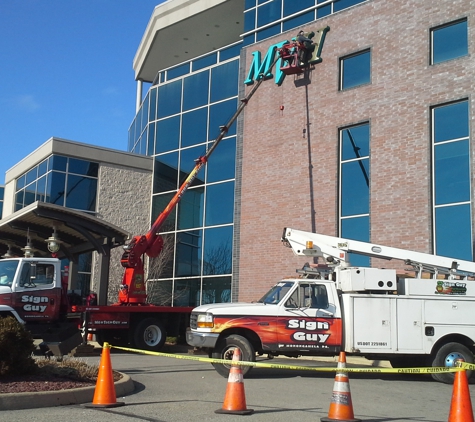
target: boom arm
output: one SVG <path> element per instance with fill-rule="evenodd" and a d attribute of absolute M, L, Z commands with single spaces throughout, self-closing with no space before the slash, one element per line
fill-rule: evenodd
<path fill-rule="evenodd" d="M 144 274 L 143 255 L 146 254 L 151 258 L 156 257 L 160 254 L 163 246 L 163 239 L 158 233 L 167 218 L 174 209 L 186 191 L 201 169 L 207 162 L 209 158 L 230 128 L 261 84 L 265 79 L 265 74 L 260 74 L 257 79 L 256 83 L 243 100 L 242 98 L 239 106 L 234 114 L 225 125 L 220 127 L 220 133 L 206 153 L 206 154 L 195 160 L 195 166 L 166 207 L 159 215 L 148 232 L 144 235 L 134 236 L 131 241 L 126 247 L 121 259 L 121 264 L 125 269 L 123 280 L 119 294 L 119 304 L 142 304 L 146 302 L 146 292 Z M 280 57 L 279 55 L 271 65 L 267 72 L 270 73 Z"/>
<path fill-rule="evenodd" d="M 322 257 L 331 262 L 332 261 L 341 266 L 350 266 L 347 253 L 352 252 L 371 257 L 375 257 L 389 260 L 395 259 L 404 261 L 407 265 L 411 265 L 420 272 L 425 271 L 435 274 L 439 273 L 444 274 L 465 276 L 470 275 L 475 275 L 475 262 L 418 252 L 353 240 L 330 236 L 288 228 L 284 228 L 282 241 L 293 250 L 294 254 L 304 256 Z"/>

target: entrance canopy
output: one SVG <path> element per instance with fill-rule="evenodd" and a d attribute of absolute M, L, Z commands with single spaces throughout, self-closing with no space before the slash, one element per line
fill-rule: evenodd
<path fill-rule="evenodd" d="M 55 235 L 60 241 L 60 248 L 56 256 L 61 259 L 65 258 L 72 260 L 74 256 L 87 252 L 96 251 L 100 254 L 107 255 L 110 249 L 125 244 L 129 234 L 125 231 L 103 220 L 88 214 L 57 205 L 41 202 L 35 202 L 5 218 L 0 220 L 0 256 L 5 255 L 10 247 L 10 252 L 18 256 L 24 256 L 23 248 L 29 244 L 33 249 L 34 256 L 51 257 L 51 253 L 48 249 L 47 239 Z"/>
<path fill-rule="evenodd" d="M 76 289 L 78 280 L 78 256 L 84 253 L 97 251 L 99 255 L 97 276 L 98 276 L 97 296 L 99 305 L 106 305 L 109 280 L 110 254 L 111 249 L 125 244 L 129 234 L 125 231 L 105 221 L 93 216 L 61 206 L 42 202 L 35 202 L 0 221 L 0 255 L 24 256 L 26 248 L 31 250 L 34 256 L 41 257 L 51 257 L 53 253 L 48 250 L 48 241 L 53 239 L 59 240 L 60 248 L 56 254 L 57 258 L 69 260 L 69 280 L 68 285 L 70 289 Z"/>

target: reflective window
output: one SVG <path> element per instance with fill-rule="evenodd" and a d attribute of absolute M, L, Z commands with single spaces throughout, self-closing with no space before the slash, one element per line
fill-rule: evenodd
<path fill-rule="evenodd" d="M 167 192 L 168 191 L 177 189 L 178 173 L 178 152 L 172 152 L 174 153 L 163 154 L 155 157 L 154 166 L 153 193 Z"/>
<path fill-rule="evenodd" d="M 37 180 L 36 195 L 36 200 L 46 202 L 46 176 L 44 176 Z"/>
<path fill-rule="evenodd" d="M 213 68 L 211 72 L 212 77 L 211 84 L 211 96 L 210 101 L 215 102 L 230 97 L 238 95 L 238 81 L 239 61 L 235 60 L 218 67 Z"/>
<path fill-rule="evenodd" d="M 224 227 L 213 228 L 205 230 L 204 245 L 203 275 L 232 274 L 232 255 L 233 233 L 233 226 L 226 226 Z"/>
<path fill-rule="evenodd" d="M 212 65 L 217 63 L 217 53 L 215 53 L 193 60 L 192 65 L 193 71 L 196 71 Z"/>
<path fill-rule="evenodd" d="M 369 225 L 369 207 L 370 203 L 369 192 L 370 172 L 369 165 L 370 143 L 370 127 L 368 123 L 358 125 L 340 130 L 340 237 L 363 241 L 369 241 L 370 228 Z M 370 262 L 369 258 L 358 254 L 350 254 L 350 261 L 353 266 L 369 266 Z"/>
<path fill-rule="evenodd" d="M 360 241 L 369 242 L 370 240 L 369 235 L 370 231 L 369 222 L 369 216 L 365 216 L 361 217 L 355 217 L 345 218 L 341 220 L 341 237 Z M 348 255 L 352 266 L 361 266 L 370 267 L 370 257 L 354 253 L 349 253 Z"/>
<path fill-rule="evenodd" d="M 468 102 L 466 101 L 456 103 L 448 106 L 440 107 L 434 109 L 434 142 L 438 143 L 444 141 L 464 138 L 469 136 L 469 115 Z"/>
<path fill-rule="evenodd" d="M 344 129 L 340 132 L 341 140 L 341 190 L 340 194 L 341 208 L 341 216 L 344 217 L 352 215 L 365 214 L 369 213 L 369 124 L 362 125 Z"/>
<path fill-rule="evenodd" d="M 472 260 L 471 190 L 469 122 L 469 114 L 468 101 L 463 101 L 437 107 L 432 109 L 433 127 L 432 137 L 433 143 L 433 190 L 435 253 L 440 255 L 463 259 Z"/>
<path fill-rule="evenodd" d="M 281 14 L 282 0 L 273 0 L 259 7 L 257 17 L 257 26 L 259 27 L 270 23 L 280 19 L 281 18 Z"/>
<path fill-rule="evenodd" d="M 283 12 L 284 16 L 288 16 L 301 11 L 315 5 L 315 0 L 284 0 Z"/>
<path fill-rule="evenodd" d="M 151 122 L 148 126 L 147 143 L 147 155 L 150 156 L 154 154 L 155 146 L 156 124 Z"/>
<path fill-rule="evenodd" d="M 154 195 L 152 198 L 152 208 L 151 223 L 153 223 L 170 202 L 173 197 L 175 193 L 174 192 L 160 195 Z M 176 207 L 170 214 L 165 221 L 161 229 L 162 232 L 170 231 L 175 229 L 176 213 Z"/>
<path fill-rule="evenodd" d="M 180 128 L 180 116 L 176 116 L 167 119 L 161 120 L 156 123 L 156 139 L 155 152 L 156 154 L 173 150 L 178 149 L 179 144 Z"/>
<path fill-rule="evenodd" d="M 256 9 L 251 9 L 253 10 L 249 10 L 244 13 L 244 32 L 247 32 L 253 30 L 256 26 L 256 21 L 255 23 L 256 15 Z"/>
<path fill-rule="evenodd" d="M 49 158 L 49 169 L 61 171 L 66 171 L 67 163 L 67 157 L 64 156 L 54 155 Z"/>
<path fill-rule="evenodd" d="M 192 230 L 190 231 L 177 233 L 177 254 L 175 271 L 175 275 L 179 277 L 182 276 L 199 276 L 201 272 L 202 238 L 203 234 L 203 230 Z"/>
<path fill-rule="evenodd" d="M 281 31 L 281 27 L 280 23 L 275 25 L 271 26 L 256 32 L 256 41 L 260 41 L 275 35 L 279 34 Z"/>
<path fill-rule="evenodd" d="M 186 113 L 182 114 L 182 132 L 181 147 L 185 147 L 194 145 L 206 142 L 207 138 L 208 114 L 208 109 L 209 108 L 205 107 L 200 109 Z"/>
<path fill-rule="evenodd" d="M 249 9 L 247 8 L 255 7 L 256 5 L 256 0 L 245 0 L 245 10 Z"/>
<path fill-rule="evenodd" d="M 183 111 L 188 110 L 202 106 L 208 104 L 209 78 L 209 71 L 205 71 L 203 72 L 197 73 L 184 79 L 183 107 Z"/>
<path fill-rule="evenodd" d="M 33 184 L 28 185 L 25 189 L 24 206 L 26 206 L 32 204 L 36 199 L 36 182 L 31 183 Z"/>
<path fill-rule="evenodd" d="M 220 126 L 226 124 L 235 113 L 237 108 L 238 103 L 236 99 L 232 99 L 210 106 L 209 124 L 209 128 L 208 139 L 213 140 L 219 136 L 220 132 Z M 234 122 L 232 126 L 228 130 L 226 136 L 236 135 L 236 122 Z"/>
<path fill-rule="evenodd" d="M 67 184 L 66 207 L 91 211 L 95 211 L 96 206 L 97 186 L 97 179 L 69 174 L 67 178 Z"/>
<path fill-rule="evenodd" d="M 223 61 L 238 57 L 240 53 L 242 47 L 242 43 L 239 43 L 226 48 L 220 51 L 219 56 L 220 54 L 220 61 Z"/>
<path fill-rule="evenodd" d="M 173 298 L 173 284 L 171 280 L 153 280 L 149 279 L 147 282 L 147 298 L 149 302 L 156 305 L 167 306 L 171 306 Z M 181 306 L 180 304 L 176 306 Z"/>
<path fill-rule="evenodd" d="M 180 185 L 182 184 L 196 165 L 195 160 L 201 156 L 205 153 L 203 145 L 198 147 L 190 148 L 181 150 L 180 155 L 180 171 L 179 175 L 180 179 Z M 203 184 L 205 175 L 203 167 L 193 181 L 191 185 L 195 186 Z"/>
<path fill-rule="evenodd" d="M 64 205 L 65 197 L 65 192 L 66 174 L 53 171 L 48 174 L 47 187 L 46 196 L 47 202 L 54 204 L 60 205 Z"/>
<path fill-rule="evenodd" d="M 190 63 L 186 63 L 181 65 L 180 65 L 170 69 L 167 72 L 167 79 L 169 80 L 183 76 L 190 72 Z"/>
<path fill-rule="evenodd" d="M 368 83 L 370 83 L 371 69 L 371 55 L 369 50 L 346 57 L 340 59 L 340 90 L 346 89 Z"/>
<path fill-rule="evenodd" d="M 228 182 L 212 185 L 208 185 L 206 192 L 206 215 L 205 222 L 206 226 L 233 223 L 234 201 L 234 182 Z"/>
<path fill-rule="evenodd" d="M 46 160 L 39 164 L 38 169 L 38 177 L 40 177 L 44 175 L 48 170 L 48 160 Z"/>
<path fill-rule="evenodd" d="M 195 307 L 200 305 L 201 287 L 201 278 L 191 278 L 193 279 L 180 280 L 175 282 L 175 286 L 173 294 L 173 306 L 190 306 Z"/>
<path fill-rule="evenodd" d="M 231 302 L 231 276 L 225 277 L 209 277 L 203 279 L 202 292 L 202 304 L 213 303 L 224 303 Z"/>
<path fill-rule="evenodd" d="M 74 158 L 69 158 L 68 172 L 78 174 L 85 175 L 93 177 L 98 177 L 98 172 L 99 164 L 94 162 L 87 161 Z"/>
<path fill-rule="evenodd" d="M 457 202 L 470 201 L 470 169 L 469 150 L 468 139 L 463 141 L 453 142 L 437 145 L 434 152 L 434 164 L 435 204 L 438 205 Z"/>
<path fill-rule="evenodd" d="M 210 159 L 207 164 L 207 182 L 209 183 L 235 178 L 235 168 L 236 146 L 236 137 L 226 139 L 222 140 L 218 146 L 214 151 Z"/>
<path fill-rule="evenodd" d="M 468 55 L 468 32 L 467 21 L 466 19 L 448 24 L 431 30 L 431 63 L 434 64 L 453 59 L 459 57 Z"/>
<path fill-rule="evenodd" d="M 181 99 L 182 83 L 181 79 L 176 81 L 168 84 L 163 85 L 158 88 L 158 92 L 157 117 L 160 118 L 169 116 L 175 114 L 179 113 L 181 109 Z"/>
<path fill-rule="evenodd" d="M 27 185 L 31 183 L 37 179 L 38 175 L 38 169 L 39 168 L 35 167 L 26 173 L 26 183 Z"/>
<path fill-rule="evenodd" d="M 204 200 L 204 187 L 198 187 L 186 191 L 178 205 L 178 222 L 177 229 L 180 230 L 201 227 L 203 224 Z"/>
<path fill-rule="evenodd" d="M 471 215 L 470 204 L 449 206 L 436 208 L 435 212 L 436 250 L 436 254 L 471 261 L 473 260 L 472 246 L 471 221 Z"/>
<path fill-rule="evenodd" d="M 306 13 L 295 17 L 288 20 L 283 23 L 283 30 L 286 31 L 306 24 L 307 23 L 312 22 L 315 18 L 315 13 L 312 9 L 312 11 Z"/>
<path fill-rule="evenodd" d="M 149 96 L 150 100 L 149 111 L 149 121 L 153 121 L 156 120 L 157 116 L 157 88 L 152 88 L 150 91 Z"/>

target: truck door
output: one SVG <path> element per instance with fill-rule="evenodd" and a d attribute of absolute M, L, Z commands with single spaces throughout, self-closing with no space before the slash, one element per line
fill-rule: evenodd
<path fill-rule="evenodd" d="M 279 351 L 310 352 L 320 350 L 330 352 L 339 352 L 342 336 L 342 327 L 336 302 L 337 298 L 333 297 L 332 290 L 328 288 L 326 284 L 314 282 L 300 284 L 287 301 L 282 305 L 279 319 L 278 336 Z"/>
<path fill-rule="evenodd" d="M 22 319 L 26 321 L 49 321 L 58 320 L 61 302 L 61 289 L 59 279 L 60 275 L 55 273 L 55 265 L 50 263 L 46 263 L 27 261 L 23 261 L 16 277 L 14 291 L 14 307 L 17 311 Z"/>

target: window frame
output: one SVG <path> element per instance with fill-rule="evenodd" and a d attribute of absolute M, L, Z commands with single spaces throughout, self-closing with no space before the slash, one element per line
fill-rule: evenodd
<path fill-rule="evenodd" d="M 457 59 L 463 57 L 469 56 L 469 48 L 468 25 L 468 21 L 467 16 L 463 18 L 459 19 L 436 26 L 429 29 L 429 65 L 435 65 Z M 452 57 L 442 60 L 434 61 L 434 36 L 435 32 L 439 31 L 443 31 L 443 30 L 456 25 L 460 24 L 465 22 L 466 26 L 466 53 L 464 54 Z"/>
<path fill-rule="evenodd" d="M 362 50 L 343 56 L 339 58 L 339 82 L 338 91 L 345 91 L 359 87 L 371 84 L 372 82 L 372 49 L 368 47 Z M 346 60 L 352 59 L 356 57 L 364 55 L 365 54 L 369 54 L 369 59 L 368 80 L 361 83 L 354 84 L 350 86 L 344 86 L 344 71 L 345 67 L 344 64 Z"/>

